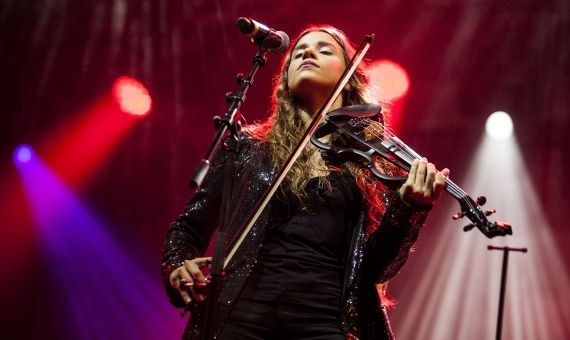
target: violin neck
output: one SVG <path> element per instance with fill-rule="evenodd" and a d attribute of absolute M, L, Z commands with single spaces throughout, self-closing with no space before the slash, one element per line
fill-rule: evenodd
<path fill-rule="evenodd" d="M 388 138 L 381 143 L 389 152 L 397 158 L 397 164 L 409 172 L 413 160 L 421 160 L 423 157 L 414 150 L 408 146 L 397 137 L 393 136 Z M 445 178 L 444 188 L 446 192 L 447 192 L 459 201 L 460 201 L 469 195 L 464 191 L 452 181 L 448 178 Z M 402 163 L 406 164 L 407 168 L 401 165 Z"/>
<path fill-rule="evenodd" d="M 460 201 L 468 197 L 468 194 L 452 181 L 448 178 L 445 178 L 444 189 L 447 192 L 459 201 Z"/>

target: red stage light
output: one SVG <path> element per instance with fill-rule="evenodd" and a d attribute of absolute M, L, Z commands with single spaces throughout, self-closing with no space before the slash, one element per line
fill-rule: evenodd
<path fill-rule="evenodd" d="M 112 93 L 122 111 L 137 116 L 143 116 L 150 112 L 152 101 L 148 91 L 144 86 L 144 85 L 135 79 L 130 77 L 123 76 L 114 81 Z"/>
<path fill-rule="evenodd" d="M 373 100 L 377 102 L 381 102 L 389 109 L 385 112 L 384 119 L 386 124 L 394 133 L 398 133 L 403 119 L 403 111 L 410 84 L 409 78 L 405 69 L 395 62 L 388 60 L 377 60 L 370 64 L 368 74 L 372 91 L 371 95 Z"/>
<path fill-rule="evenodd" d="M 378 99 L 389 101 L 393 101 L 407 94 L 409 87 L 409 78 L 405 69 L 395 62 L 388 60 L 379 60 L 374 62 L 370 65 L 369 72 L 370 80 L 378 89 Z"/>

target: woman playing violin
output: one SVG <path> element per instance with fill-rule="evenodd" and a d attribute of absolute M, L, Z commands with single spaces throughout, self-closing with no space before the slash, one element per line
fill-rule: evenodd
<path fill-rule="evenodd" d="M 404 184 L 397 190 L 390 190 L 373 177 L 367 169 L 356 163 L 324 161 L 316 147 L 308 144 L 289 172 L 285 181 L 267 206 L 226 268 L 223 285 L 214 315 L 214 336 L 218 339 L 393 339 L 392 333 L 376 285 L 385 283 L 396 274 L 405 262 L 432 205 L 438 198 L 449 170 L 437 171 L 434 165 L 424 160 L 414 161 Z M 265 122 L 246 127 L 240 139 L 232 195 L 232 217 L 227 229 L 230 240 L 246 218 L 302 135 L 310 119 L 322 106 L 345 69 L 355 49 L 341 31 L 329 26 L 312 26 L 301 32 L 286 55 L 274 89 L 272 113 Z M 201 269 L 212 260 L 203 255 L 216 225 L 224 176 L 223 165 L 227 152 L 222 148 L 218 153 L 203 184 L 188 203 L 185 210 L 169 228 L 163 252 L 162 273 L 172 304 L 179 306 L 206 299 L 193 288 L 207 280 Z M 364 66 L 360 65 L 331 109 L 367 102 L 367 80 Z M 203 309 L 193 310 L 184 334 L 185 339 L 199 338 L 202 325 Z M 379 161 L 377 166 L 386 174 L 395 174 L 395 169 Z"/>

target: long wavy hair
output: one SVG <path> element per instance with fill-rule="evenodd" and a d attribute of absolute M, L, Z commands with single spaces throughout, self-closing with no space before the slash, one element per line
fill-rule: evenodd
<path fill-rule="evenodd" d="M 272 99 L 271 113 L 267 120 L 261 123 L 248 126 L 246 130 L 249 134 L 266 142 L 272 159 L 276 164 L 281 165 L 289 156 L 307 128 L 303 119 L 303 107 L 297 98 L 292 95 L 288 85 L 288 70 L 295 45 L 304 35 L 315 31 L 328 33 L 340 46 L 347 66 L 355 52 L 354 46 L 342 31 L 334 27 L 326 25 L 313 26 L 306 28 L 300 33 L 291 45 L 282 63 L 280 72 L 274 80 L 274 87 Z M 306 184 L 311 179 L 312 170 L 327 171 L 340 171 L 338 168 L 327 166 L 320 157 L 313 157 L 320 150 L 309 144 L 305 148 L 288 173 L 286 181 L 289 189 L 303 204 L 307 198 L 305 190 Z M 385 209 L 381 196 L 386 188 L 373 178 L 369 171 L 355 164 L 347 163 L 346 168 L 354 177 L 365 198 L 368 215 L 367 232 L 373 231 L 378 224 Z M 342 94 L 343 98 L 343 106 L 368 103 L 372 101 L 368 81 L 366 64 L 364 61 L 359 64 Z M 381 160 L 377 160 L 377 165 L 381 171 L 390 174 L 395 174 L 397 170 Z M 319 177 L 320 185 L 330 189 L 330 183 L 327 176 Z"/>
<path fill-rule="evenodd" d="M 340 46 L 347 66 L 355 52 L 354 46 L 342 31 L 329 25 L 312 25 L 304 29 L 294 40 L 283 61 L 279 73 L 274 79 L 271 114 L 264 122 L 247 126 L 245 130 L 253 137 L 264 141 L 267 145 L 273 162 L 280 166 L 288 158 L 304 133 L 306 128 L 303 118 L 303 106 L 298 99 L 292 95 L 288 85 L 288 70 L 291 60 L 293 49 L 300 38 L 309 33 L 318 31 L 328 33 Z M 306 202 L 307 196 L 305 188 L 312 175 L 312 169 L 327 172 L 348 170 L 354 177 L 358 186 L 363 194 L 368 216 L 366 230 L 369 234 L 376 229 L 385 210 L 382 196 L 386 189 L 380 182 L 373 177 L 369 170 L 353 163 L 346 163 L 344 169 L 328 165 L 319 157 L 313 156 L 320 151 L 310 143 L 304 149 L 288 173 L 286 183 L 291 193 L 299 199 L 303 206 Z M 359 64 L 342 93 L 343 99 L 342 106 L 368 103 L 373 102 L 367 74 L 366 61 Z M 381 159 L 376 159 L 375 164 L 378 169 L 388 175 L 401 175 L 401 171 L 389 163 Z M 377 285 L 378 294 L 384 305 L 391 307 L 395 304 L 394 300 L 385 294 L 387 283 Z M 321 176 L 319 184 L 330 190 L 331 186 L 327 176 Z"/>

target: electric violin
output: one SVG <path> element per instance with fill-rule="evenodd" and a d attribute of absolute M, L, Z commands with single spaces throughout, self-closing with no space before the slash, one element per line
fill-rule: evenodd
<path fill-rule="evenodd" d="M 363 104 L 343 107 L 328 113 L 311 138 L 312 144 L 324 151 L 324 158 L 340 161 L 349 161 L 358 162 L 370 170 L 372 174 L 388 187 L 397 188 L 405 182 L 406 178 L 401 176 L 389 176 L 381 172 L 375 165 L 375 157 L 381 157 L 401 169 L 409 171 L 414 159 L 423 159 L 420 155 L 402 141 L 390 131 L 384 127 L 380 105 L 371 104 Z M 475 201 L 462 189 L 448 178 L 445 177 L 444 190 L 451 195 L 459 202 L 461 211 L 453 215 L 453 219 L 468 218 L 471 222 L 462 229 L 468 231 L 476 227 L 488 238 L 499 236 L 512 235 L 512 229 L 509 223 L 499 221 L 491 222 L 486 218 L 497 211 L 493 209 L 484 210 L 480 207 L 486 203 L 486 198 L 480 195 Z M 327 143 L 323 141 L 327 136 L 331 136 L 336 133 L 334 138 L 327 139 L 334 142 Z"/>

